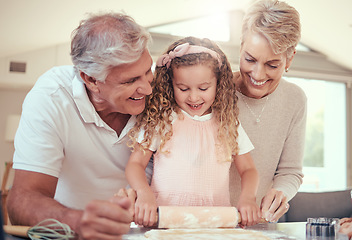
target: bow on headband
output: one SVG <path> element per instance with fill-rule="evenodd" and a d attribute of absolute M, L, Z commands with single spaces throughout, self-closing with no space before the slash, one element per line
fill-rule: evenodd
<path fill-rule="evenodd" d="M 170 65 L 172 60 L 177 57 L 181 57 L 188 54 L 200 53 L 204 52 L 205 53 L 209 53 L 213 58 L 217 59 L 220 68 L 221 64 L 221 60 L 219 54 L 212 50 L 208 48 L 202 46 L 194 45 L 190 45 L 189 43 L 185 43 L 176 47 L 174 50 L 159 57 L 156 63 L 158 67 L 166 66 L 168 69 Z"/>

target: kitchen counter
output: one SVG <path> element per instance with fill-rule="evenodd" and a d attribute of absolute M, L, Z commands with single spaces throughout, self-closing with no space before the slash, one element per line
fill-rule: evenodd
<path fill-rule="evenodd" d="M 272 239 L 289 240 L 302 240 L 306 239 L 311 240 L 348 240 L 348 236 L 339 234 L 336 238 L 332 237 L 318 238 L 306 238 L 306 222 L 289 222 L 287 223 L 262 223 L 249 227 L 245 228 L 249 230 L 259 231 Z M 123 240 L 148 240 L 143 236 L 146 232 L 151 230 L 152 228 L 139 227 L 133 224 L 132 224 L 130 230 L 128 234 L 123 235 Z M 10 235 L 7 235 L 6 240 L 24 239 L 26 238 L 20 238 L 14 237 Z"/>
<path fill-rule="evenodd" d="M 262 232 L 266 235 L 273 239 L 289 239 L 291 240 L 298 239 L 296 240 L 305 239 L 305 222 L 301 222 L 299 223 L 261 223 L 254 226 L 248 227 L 246 229 L 258 231 Z M 139 239 L 148 239 L 143 236 L 148 231 L 152 228 L 147 228 L 132 226 L 130 232 L 122 237 L 125 240 L 134 239 L 138 240 Z"/>
<path fill-rule="evenodd" d="M 288 240 L 302 240 L 306 239 L 306 222 L 289 222 L 287 223 L 261 223 L 254 226 L 248 227 L 246 229 L 258 231 L 262 232 L 265 235 L 273 239 Z M 132 226 L 130 232 L 123 236 L 123 240 L 139 240 L 137 239 L 143 240 L 148 239 L 143 236 L 148 231 L 152 229 L 148 228 L 138 227 L 136 226 Z M 339 239 L 340 240 L 348 240 L 347 236 L 343 235 L 339 235 L 338 237 L 334 238 L 321 238 L 327 240 Z"/>

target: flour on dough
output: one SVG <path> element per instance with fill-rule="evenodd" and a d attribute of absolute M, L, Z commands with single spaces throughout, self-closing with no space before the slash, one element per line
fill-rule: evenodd
<path fill-rule="evenodd" d="M 238 221 L 238 210 L 234 207 L 225 207 L 215 206 L 211 207 L 193 206 L 159 206 L 159 221 L 158 226 L 159 228 L 182 229 L 216 228 L 236 228 Z"/>
<path fill-rule="evenodd" d="M 257 231 L 241 229 L 237 229 L 167 229 L 163 230 L 159 229 L 153 229 L 145 233 L 145 237 L 150 240 L 183 240 L 192 239 L 203 240 L 213 240 L 211 239 L 218 240 L 218 239 L 225 240 L 243 240 L 247 239 L 266 240 L 270 240 L 272 239 Z"/>

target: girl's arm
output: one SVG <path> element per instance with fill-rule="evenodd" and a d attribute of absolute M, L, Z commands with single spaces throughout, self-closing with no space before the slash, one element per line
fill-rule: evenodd
<path fill-rule="evenodd" d="M 238 172 L 241 178 L 241 192 L 237 208 L 240 211 L 242 220 L 241 221 L 241 225 L 253 225 L 259 222 L 261 216 L 259 207 L 256 202 L 256 198 L 257 190 L 259 182 L 259 176 L 252 158 L 250 154 L 251 153 L 247 153 L 242 155 L 234 155 L 234 162 Z"/>
<path fill-rule="evenodd" d="M 147 149 L 144 153 L 139 147 L 136 147 L 134 151 L 131 155 L 126 167 L 125 171 L 126 177 L 131 187 L 136 191 L 137 197 L 135 205 L 134 219 L 135 223 L 140 224 L 146 226 L 152 226 L 156 222 L 157 206 L 155 197 L 148 183 L 147 176 L 146 178 L 145 170 L 151 157 L 153 152 Z"/>

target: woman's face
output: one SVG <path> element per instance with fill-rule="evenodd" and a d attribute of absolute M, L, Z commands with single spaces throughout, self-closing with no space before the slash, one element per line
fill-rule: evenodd
<path fill-rule="evenodd" d="M 293 57 L 288 62 L 286 56 L 286 52 L 279 54 L 274 53 L 268 41 L 261 34 L 257 33 L 249 32 L 243 40 L 240 53 L 240 70 L 242 78 L 241 82 L 238 84 L 242 93 L 249 97 L 256 98 L 261 98 L 273 92 L 277 87 L 285 69 L 289 67 Z"/>

